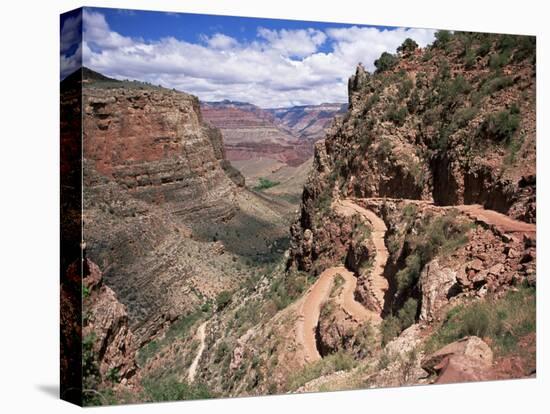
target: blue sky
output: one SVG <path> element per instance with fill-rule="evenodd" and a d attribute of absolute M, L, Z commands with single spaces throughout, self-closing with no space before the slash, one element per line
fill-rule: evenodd
<path fill-rule="evenodd" d="M 384 51 L 394 52 L 406 37 L 411 37 L 423 46 L 433 41 L 433 30 L 270 19 L 96 8 L 85 8 L 82 14 L 74 13 L 61 17 L 61 77 L 65 76 L 77 68 L 80 55 L 85 65 L 106 75 L 121 79 L 137 79 L 195 94 L 202 100 L 217 100 L 228 99 L 250 102 L 263 107 L 274 107 L 347 101 L 347 80 L 360 61 L 372 71 L 374 61 Z M 82 32 L 82 45 L 77 43 Z"/>

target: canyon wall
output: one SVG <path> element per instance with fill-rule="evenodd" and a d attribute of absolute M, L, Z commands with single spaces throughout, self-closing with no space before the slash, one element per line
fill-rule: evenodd
<path fill-rule="evenodd" d="M 317 105 L 308 105 L 296 106 L 285 108 L 273 108 L 268 110 L 273 116 L 278 126 L 290 132 L 301 139 L 314 142 L 325 137 L 326 130 L 331 124 L 335 117 L 344 115 L 347 109 L 347 104 L 331 103 L 324 103 Z"/>
<path fill-rule="evenodd" d="M 223 152 L 222 144 L 215 131 L 203 123 L 198 99 L 194 96 L 179 92 L 158 88 L 112 82 L 87 82 L 83 91 L 84 125 L 84 158 L 92 163 L 97 172 L 112 179 L 139 198 L 152 203 L 168 205 L 173 213 L 185 217 L 200 211 L 201 215 L 214 219 L 228 219 L 234 210 L 234 186 L 225 173 L 220 162 Z"/>
<path fill-rule="evenodd" d="M 117 81 L 83 68 L 83 75 L 83 234 L 86 255 L 101 268 L 106 286 L 112 289 L 127 310 L 129 327 L 134 333 L 137 347 L 160 335 L 178 318 L 195 310 L 205 298 L 213 298 L 222 290 L 232 288 L 238 281 L 230 270 L 231 254 L 224 254 L 219 260 L 227 265 L 227 272 L 219 273 L 204 257 L 220 256 L 220 247 L 210 240 L 199 240 L 191 228 L 195 223 L 219 223 L 232 219 L 238 212 L 237 194 L 244 181 L 242 175 L 234 169 L 226 158 L 220 131 L 203 122 L 198 99 L 191 95 L 138 82 Z"/>
<path fill-rule="evenodd" d="M 230 161 L 254 160 L 260 158 L 269 158 L 293 166 L 300 165 L 312 155 L 312 147 L 311 143 L 299 141 L 291 132 L 282 128 L 277 124 L 274 116 L 269 112 L 249 103 L 226 101 L 219 102 L 206 102 L 201 104 L 204 117 L 210 124 L 220 129 L 223 135 L 227 156 Z"/>

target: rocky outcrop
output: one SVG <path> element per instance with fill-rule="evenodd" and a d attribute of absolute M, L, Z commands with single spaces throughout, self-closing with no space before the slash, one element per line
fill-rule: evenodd
<path fill-rule="evenodd" d="M 117 381 L 131 378 L 136 373 L 137 367 L 135 356 L 137 349 L 137 344 L 132 333 L 129 328 L 126 307 L 119 302 L 113 290 L 104 284 L 102 274 L 98 266 L 89 259 L 85 259 L 83 267 L 84 276 L 82 284 L 85 290 L 83 305 L 84 316 L 83 335 L 84 341 L 92 341 L 91 349 L 98 364 L 99 373 L 103 379 L 108 378 Z"/>
<path fill-rule="evenodd" d="M 299 216 L 291 228 L 291 244 L 289 266 L 317 274 L 340 260 L 353 267 L 361 253 L 343 255 L 352 243 L 352 235 L 335 215 L 332 207 L 338 199 L 366 200 L 388 225 L 386 239 L 390 256 L 384 271 L 389 287 L 385 294 L 383 315 L 396 315 L 407 300 L 416 320 L 428 322 L 438 318 L 439 311 L 456 295 L 484 297 L 487 292 L 499 293 L 523 281 L 535 284 L 534 245 L 534 225 L 524 231 L 519 222 L 533 223 L 536 219 L 535 76 L 533 39 L 492 35 L 454 33 L 445 48 L 437 43 L 425 49 L 395 56 L 391 63 L 370 74 L 361 64 L 348 82 L 349 106 L 347 114 L 333 123 L 324 140 L 316 143 L 312 170 L 304 188 Z M 489 44 L 489 52 L 464 66 L 464 50 Z M 355 295 L 366 305 L 369 301 L 367 279 L 359 277 Z M 454 243 L 440 250 L 452 233 L 459 234 Z M 498 56 L 507 56 L 499 66 L 494 63 Z M 497 212 L 509 220 L 492 219 Z M 453 217 L 450 213 L 454 205 L 459 209 Z M 428 234 L 437 230 L 444 236 Z M 431 226 L 435 222 L 440 224 L 439 230 Z"/>
<path fill-rule="evenodd" d="M 356 351 L 363 358 L 370 350 L 357 347 L 359 341 L 356 334 L 358 330 L 360 323 L 347 313 L 340 307 L 337 307 L 331 311 L 324 314 L 322 312 L 316 332 L 317 347 L 321 356 L 323 357 L 335 352 L 346 350 L 350 352 Z"/>
<path fill-rule="evenodd" d="M 535 143 L 535 69 L 528 45 L 532 39 L 517 37 L 502 52 L 503 42 L 497 35 L 457 34 L 446 47 L 435 46 L 397 57 L 393 66 L 369 74 L 360 64 L 349 82 L 349 108 L 347 114 L 333 123 L 324 140 L 317 143 L 312 171 L 304 189 L 301 215 L 292 234 L 297 246 L 304 230 L 310 229 L 317 244 L 323 244 L 322 227 L 312 228 L 312 217 L 330 214 L 325 207 L 336 192 L 341 197 L 415 199 L 442 205 L 478 204 L 527 222 L 535 222 L 536 155 Z M 487 42 L 491 51 L 464 69 L 463 50 Z M 517 56 L 498 68 L 490 61 L 501 53 Z M 299 266 L 299 247 L 293 257 Z"/>
<path fill-rule="evenodd" d="M 457 282 L 457 273 L 448 267 L 441 267 L 437 259 L 434 259 L 425 266 L 420 274 L 419 285 L 422 293 L 421 302 L 421 306 L 419 318 L 422 321 L 431 322 L 439 309 L 447 303 Z"/>
<path fill-rule="evenodd" d="M 470 336 L 449 344 L 432 354 L 425 357 L 422 361 L 422 368 L 431 374 L 438 375 L 434 383 L 449 383 L 487 380 L 492 378 L 491 368 L 493 363 L 493 353 L 488 345 L 478 337 Z"/>
<path fill-rule="evenodd" d="M 230 161 L 226 158 L 226 152 L 221 131 L 219 129 L 206 124 L 204 127 L 207 134 L 213 147 L 215 157 L 218 161 L 226 174 L 238 187 L 244 187 L 245 183 L 245 179 L 243 175 L 235 168 L 231 165 Z"/>
<path fill-rule="evenodd" d="M 93 81 L 86 82 L 83 91 L 83 157 L 91 162 L 97 172 L 112 179 L 136 197 L 151 203 L 162 204 L 173 213 L 185 218 L 200 212 L 203 217 L 218 220 L 230 218 L 235 209 L 235 192 L 233 182 L 228 179 L 220 162 L 224 159 L 221 139 L 215 130 L 203 123 L 198 99 L 194 96 L 179 92 L 132 82 L 106 81 Z"/>

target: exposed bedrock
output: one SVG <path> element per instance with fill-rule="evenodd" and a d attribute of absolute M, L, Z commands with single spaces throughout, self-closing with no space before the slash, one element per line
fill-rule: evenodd
<path fill-rule="evenodd" d="M 135 196 L 151 203 L 164 204 L 175 214 L 185 218 L 198 213 L 210 219 L 226 219 L 233 214 L 235 207 L 235 186 L 223 170 L 230 168 L 224 162 L 224 151 L 219 131 L 203 123 L 199 103 L 196 97 L 184 93 L 157 88 L 104 87 L 92 82 L 83 89 L 84 126 L 84 157 L 92 162 L 97 172 L 112 179 Z M 238 177 L 232 170 L 231 176 Z"/>

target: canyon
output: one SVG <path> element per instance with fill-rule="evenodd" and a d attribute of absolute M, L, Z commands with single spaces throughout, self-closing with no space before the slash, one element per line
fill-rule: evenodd
<path fill-rule="evenodd" d="M 89 396 L 88 405 L 105 403 L 106 394 L 116 403 L 192 398 L 226 397 L 532 377 L 536 375 L 536 75 L 532 37 L 440 31 L 434 43 L 422 49 L 406 41 L 396 54 L 381 55 L 372 74 L 359 63 L 348 82 L 349 103 L 266 109 L 238 101 L 201 102 L 193 95 L 140 82 L 112 80 L 88 69 L 81 69 L 84 167 L 83 230 L 86 269 L 83 336 L 89 345 L 88 365 L 96 375 L 90 385 L 103 397 Z"/>

